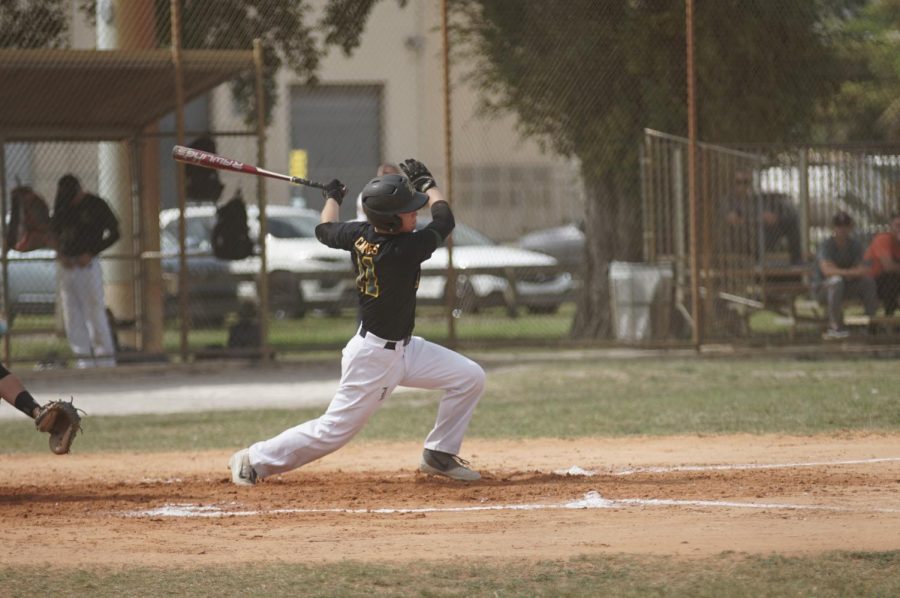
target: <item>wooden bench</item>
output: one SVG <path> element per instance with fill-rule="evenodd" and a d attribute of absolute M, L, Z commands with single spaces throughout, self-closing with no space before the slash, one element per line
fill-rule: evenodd
<path fill-rule="evenodd" d="M 887 316 L 883 315 L 870 316 L 864 315 L 845 315 L 844 320 L 845 325 L 849 328 L 868 328 L 873 325 L 882 330 L 895 334 L 900 332 L 900 315 Z"/>
<path fill-rule="evenodd" d="M 749 318 L 753 313 L 763 310 L 771 311 L 790 319 L 792 323 L 788 333 L 793 337 L 795 333 L 797 321 L 805 319 L 802 311 L 796 307 L 803 297 L 809 297 L 809 266 L 764 266 L 761 267 L 738 268 L 719 273 L 711 272 L 708 277 L 712 278 L 720 289 L 727 285 L 734 287 L 727 290 L 719 290 L 716 294 L 736 315 L 744 320 L 743 328 L 749 331 Z"/>

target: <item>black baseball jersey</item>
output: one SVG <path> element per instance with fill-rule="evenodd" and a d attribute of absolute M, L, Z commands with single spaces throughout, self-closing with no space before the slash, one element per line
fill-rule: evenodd
<path fill-rule="evenodd" d="M 58 239 L 58 250 L 61 255 L 73 257 L 86 253 L 97 255 L 115 243 L 120 237 L 118 220 L 106 201 L 93 194 L 85 194 L 76 205 L 69 204 L 54 210 L 51 226 Z"/>
<path fill-rule="evenodd" d="M 415 322 L 416 295 L 421 271 L 421 263 L 427 260 L 455 226 L 452 212 L 446 202 L 438 202 L 431 207 L 433 221 L 422 229 L 411 233 L 391 234 L 379 233 L 369 222 L 323 223 L 316 226 L 316 235 L 319 241 L 328 246 L 350 251 L 355 274 L 363 328 L 382 338 L 396 340 L 407 338 L 412 334 Z"/>

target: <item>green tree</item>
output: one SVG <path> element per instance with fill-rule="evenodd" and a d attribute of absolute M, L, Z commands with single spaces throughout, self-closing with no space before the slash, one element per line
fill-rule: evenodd
<path fill-rule="evenodd" d="M 214 1 L 182 0 L 183 47 L 187 49 L 250 49 L 257 38 L 262 40 L 265 66 L 264 83 L 268 120 L 277 101 L 275 75 L 281 67 L 291 68 L 304 82 L 315 83 L 317 69 L 328 44 L 317 39 L 316 28 L 311 16 L 312 10 L 308 2 L 292 0 L 218 0 Z M 91 23 L 95 22 L 97 0 L 5 0 L 0 3 L 0 47 L 9 48 L 67 47 L 69 30 L 68 11 L 75 4 Z M 255 85 L 253 73 L 249 73 L 235 79 L 231 84 L 237 106 L 245 114 L 248 125 L 255 121 Z M 155 0 L 156 37 L 160 47 L 169 47 L 171 43 L 170 14 L 171 0 Z"/>
<path fill-rule="evenodd" d="M 839 55 L 845 66 L 846 78 L 842 81 L 840 90 L 827 105 L 822 118 L 824 135 L 827 139 L 837 141 L 875 141 L 900 142 L 900 0 L 875 0 L 862 8 L 858 15 L 844 24 L 838 46 Z"/>
<path fill-rule="evenodd" d="M 482 91 L 482 108 L 487 114 L 505 112 L 515 114 L 521 134 L 538 140 L 555 153 L 579 159 L 587 196 L 585 222 L 588 242 L 583 290 L 572 334 L 600 339 L 610 334 L 608 264 L 613 260 L 640 260 L 642 235 L 639 180 L 639 142 L 645 126 L 681 135 L 686 133 L 685 3 L 666 0 L 572 0 L 554 3 L 541 0 L 456 0 L 452 1 L 457 64 L 466 65 L 470 81 Z M 835 93 L 840 83 L 840 70 L 834 68 L 835 50 L 828 24 L 856 1 L 816 0 L 788 3 L 759 0 L 718 0 L 696 3 L 695 36 L 699 135 L 706 141 L 788 141 L 808 139 L 821 104 Z"/>
<path fill-rule="evenodd" d="M 263 79 L 267 125 L 270 120 L 277 98 L 275 75 L 283 67 L 291 68 L 305 83 L 314 84 L 320 61 L 325 52 L 325 45 L 318 42 L 315 33 L 316 24 L 310 25 L 312 9 L 307 2 L 292 0 L 218 0 L 214 1 L 182 0 L 182 44 L 185 49 L 251 49 L 256 38 L 261 40 L 265 67 Z M 255 124 L 256 110 L 255 81 L 252 72 L 237 77 L 230 83 L 235 103 L 249 125 Z M 156 0 L 156 36 L 160 47 L 171 47 L 171 0 Z M 92 20 L 96 14 L 96 0 L 79 0 L 82 11 Z"/>
<path fill-rule="evenodd" d="M 0 48 L 38 48 L 47 47 L 56 48 L 65 46 L 68 27 L 65 16 L 64 6 L 67 0 L 33 0 L 29 2 L 22 2 L 3 0 L 0 4 Z"/>

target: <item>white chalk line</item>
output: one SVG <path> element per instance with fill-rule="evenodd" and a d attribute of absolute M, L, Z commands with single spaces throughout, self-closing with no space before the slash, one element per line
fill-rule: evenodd
<path fill-rule="evenodd" d="M 153 509 L 126 512 L 126 517 L 207 517 L 254 516 L 272 514 L 414 514 L 501 511 L 586 509 L 619 509 L 629 507 L 698 507 L 773 510 L 797 510 L 857 513 L 900 514 L 900 509 L 888 508 L 867 508 L 861 509 L 828 505 L 808 505 L 784 503 L 764 503 L 704 500 L 654 499 L 605 499 L 597 491 L 590 491 L 581 499 L 564 503 L 544 504 L 485 505 L 452 507 L 386 508 L 352 509 L 331 508 L 321 509 L 274 509 L 266 511 L 251 510 L 231 510 L 214 506 L 186 504 L 169 504 Z"/>
<path fill-rule="evenodd" d="M 891 462 L 900 462 L 900 457 L 887 457 L 883 458 L 876 458 L 852 460 L 846 460 L 768 464 L 734 464 L 712 465 L 690 465 L 659 467 L 641 467 L 631 468 L 610 472 L 610 475 L 619 476 L 625 476 L 644 473 L 690 472 L 740 470 L 764 470 L 794 468 L 845 465 L 854 465 L 873 464 Z M 569 470 L 561 473 L 571 475 L 585 475 L 573 473 Z M 591 476 L 597 472 L 589 472 Z"/>
<path fill-rule="evenodd" d="M 589 491 L 583 499 L 556 504 L 483 505 L 459 507 L 383 508 L 357 509 L 276 509 L 265 511 L 228 510 L 219 507 L 189 504 L 169 504 L 153 509 L 125 512 L 126 517 L 204 517 L 255 516 L 267 514 L 320 514 L 324 513 L 363 514 L 409 514 L 499 511 L 573 509 L 612 509 L 630 507 L 652 507 L 661 506 L 788 510 L 806 510 L 853 513 L 880 513 L 889 514 L 900 513 L 900 509 L 890 508 L 870 508 L 860 509 L 828 505 L 807 505 L 783 503 L 765 503 L 701 500 L 657 499 L 604 499 L 597 491 Z M 697 466 L 641 467 L 610 472 L 611 476 L 625 476 L 640 473 L 658 473 L 692 471 L 757 470 L 844 465 L 871 464 L 900 461 L 900 457 L 771 464 L 736 464 Z M 555 474 L 590 477 L 599 473 L 576 466 L 566 470 L 556 471 Z"/>

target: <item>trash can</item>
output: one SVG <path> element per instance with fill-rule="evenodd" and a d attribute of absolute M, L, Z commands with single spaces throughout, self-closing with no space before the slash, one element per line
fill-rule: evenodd
<path fill-rule="evenodd" d="M 656 338 L 662 338 L 668 335 L 671 310 L 671 301 L 673 277 L 673 269 L 671 264 L 630 263 L 614 261 L 610 265 L 609 271 L 611 302 L 615 337 L 619 340 L 635 341 Z"/>

